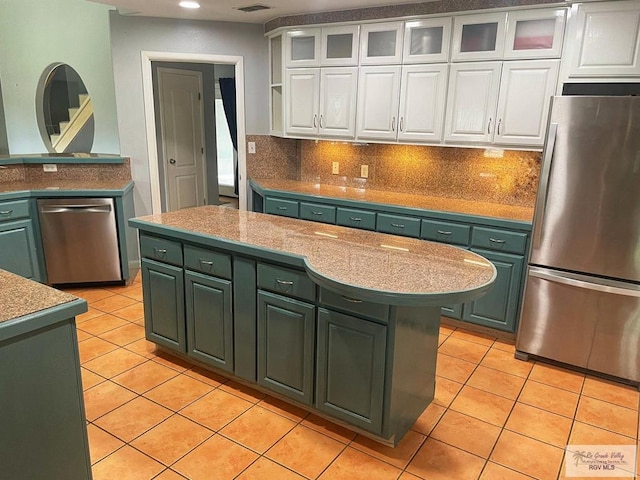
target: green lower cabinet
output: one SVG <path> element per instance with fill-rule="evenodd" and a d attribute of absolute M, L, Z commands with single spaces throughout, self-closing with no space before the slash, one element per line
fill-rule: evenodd
<path fill-rule="evenodd" d="M 188 355 L 210 365 L 230 372 L 234 372 L 233 331 L 232 293 L 232 281 L 185 270 L 186 320 Z"/>
<path fill-rule="evenodd" d="M 186 353 L 186 345 L 184 299 L 184 288 L 183 269 L 144 258 L 141 262 L 142 283 L 144 303 L 145 329 L 146 338 L 150 341 L 181 352 Z"/>
<path fill-rule="evenodd" d="M 281 394 L 306 404 L 313 405 L 313 395 L 315 340 L 315 306 L 310 304 L 279 295 L 259 290 L 258 294 L 257 373 L 259 384 Z"/>
<path fill-rule="evenodd" d="M 477 300 L 465 305 L 463 319 L 473 323 L 511 332 L 515 331 L 525 258 L 523 256 L 500 253 L 477 249 L 470 249 L 474 252 L 490 260 L 495 266 L 497 270 L 497 277 L 494 284 L 488 292 Z"/>
<path fill-rule="evenodd" d="M 463 304 L 457 304 L 455 305 L 450 305 L 442 307 L 441 311 L 441 315 L 460 320 L 462 319 L 463 313 Z"/>
<path fill-rule="evenodd" d="M 382 429 L 387 327 L 377 323 L 325 309 L 318 308 L 318 319 L 316 401 L 316 408 L 351 424 L 373 433 L 380 434 Z"/>
<path fill-rule="evenodd" d="M 38 281 L 42 281 L 40 271 L 32 222 L 31 220 L 20 220 L 4 223 L 0 223 L 0 268 L 24 277 Z"/>

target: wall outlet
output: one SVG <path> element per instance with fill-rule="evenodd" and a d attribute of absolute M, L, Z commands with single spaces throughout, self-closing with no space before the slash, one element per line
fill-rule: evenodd
<path fill-rule="evenodd" d="M 256 152 L 256 146 L 255 142 L 248 142 L 248 153 L 251 154 L 255 154 Z"/>
<path fill-rule="evenodd" d="M 360 177 L 363 178 L 368 178 L 368 165 L 361 165 L 360 172 Z"/>
<path fill-rule="evenodd" d="M 57 172 L 57 164 L 43 164 L 43 171 L 46 172 Z"/>
<path fill-rule="evenodd" d="M 339 162 L 335 161 L 333 162 L 332 163 L 332 174 L 339 174 Z"/>

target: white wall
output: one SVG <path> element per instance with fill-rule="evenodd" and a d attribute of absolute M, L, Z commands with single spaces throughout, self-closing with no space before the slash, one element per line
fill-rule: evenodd
<path fill-rule="evenodd" d="M 112 53 L 121 148 L 122 155 L 131 157 L 132 173 L 136 186 L 135 195 L 136 215 L 145 215 L 151 213 L 151 194 L 142 85 L 141 51 L 170 52 L 243 56 L 244 60 L 245 78 L 246 134 L 268 134 L 268 44 L 261 25 L 237 23 L 180 20 L 129 16 L 123 16 L 114 11 L 110 15 Z"/>
<path fill-rule="evenodd" d="M 36 153 L 45 153 L 47 150 L 41 137 L 36 118 L 36 93 L 38 81 L 47 67 L 55 62 L 67 63 L 77 71 L 91 95 L 94 108 L 95 134 L 92 152 L 120 154 L 109 33 L 109 13 L 110 7 L 81 0 L 0 0 L 0 80 L 2 84 L 9 150 L 11 154 Z"/>

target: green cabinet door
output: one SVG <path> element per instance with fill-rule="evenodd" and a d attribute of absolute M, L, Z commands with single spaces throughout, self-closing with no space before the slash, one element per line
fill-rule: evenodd
<path fill-rule="evenodd" d="M 258 380 L 259 384 L 303 403 L 311 405 L 313 401 L 315 323 L 315 307 L 310 304 L 275 294 L 258 290 L 258 334 L 257 338 L 258 354 Z"/>
<path fill-rule="evenodd" d="M 184 281 L 182 268 L 169 265 L 143 258 L 141 262 L 142 283 L 144 303 L 145 329 L 146 338 L 150 341 L 181 352 L 186 353 L 186 344 L 184 302 Z"/>
<path fill-rule="evenodd" d="M 320 307 L 318 313 L 316 408 L 351 424 L 380 435 L 382 428 L 384 387 L 387 326 L 331 311 Z"/>
<path fill-rule="evenodd" d="M 500 253 L 477 249 L 471 250 L 483 256 L 492 262 L 497 270 L 497 276 L 494 284 L 486 294 L 473 302 L 465 305 L 463 319 L 473 323 L 511 332 L 515 331 L 522 280 L 522 275 L 525 261 L 523 256 Z"/>
<path fill-rule="evenodd" d="M 232 294 L 231 281 L 209 276 L 186 270 L 185 277 L 187 342 L 189 355 L 203 362 L 230 372 L 234 371 L 232 300 Z"/>
<path fill-rule="evenodd" d="M 33 227 L 31 219 L 10 222 L 0 223 L 0 268 L 24 277 L 38 281 L 42 281 L 37 254 Z"/>

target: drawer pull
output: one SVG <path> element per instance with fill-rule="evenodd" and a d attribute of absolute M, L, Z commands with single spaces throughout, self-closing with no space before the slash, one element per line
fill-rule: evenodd
<path fill-rule="evenodd" d="M 350 220 L 355 222 L 359 222 L 362 221 L 362 218 L 356 217 L 349 217 Z"/>
<path fill-rule="evenodd" d="M 0 211 L 0 215 L 6 216 L 10 216 L 12 214 L 13 210 L 7 210 L 5 211 Z"/>
<path fill-rule="evenodd" d="M 285 206 L 278 206 L 277 209 L 282 211 L 287 210 L 287 207 Z"/>
<path fill-rule="evenodd" d="M 314 215 L 319 216 L 323 215 L 323 213 L 321 212 L 312 211 L 311 213 Z"/>
<path fill-rule="evenodd" d="M 168 252 L 167 251 L 166 249 L 162 249 L 155 247 L 154 246 L 154 251 L 156 255 L 164 255 Z"/>
<path fill-rule="evenodd" d="M 294 285 L 294 283 L 293 281 L 289 281 L 283 280 L 276 278 L 276 282 L 281 285 L 290 286 Z"/>
<path fill-rule="evenodd" d="M 342 295 L 342 298 L 347 301 L 353 303 L 363 303 L 363 301 L 358 299 L 353 298 Z"/>
<path fill-rule="evenodd" d="M 401 229 L 405 227 L 405 226 L 406 225 L 402 224 L 391 223 L 391 226 L 396 228 L 400 228 Z"/>
<path fill-rule="evenodd" d="M 507 241 L 500 239 L 496 239 L 489 237 L 490 242 L 498 244 L 503 244 Z"/>
<path fill-rule="evenodd" d="M 450 235 L 453 233 L 450 231 L 437 230 L 437 233 L 443 235 Z"/>
<path fill-rule="evenodd" d="M 212 267 L 214 264 L 214 262 L 212 261 L 208 261 L 201 259 L 200 260 L 200 264 L 204 266 Z"/>

